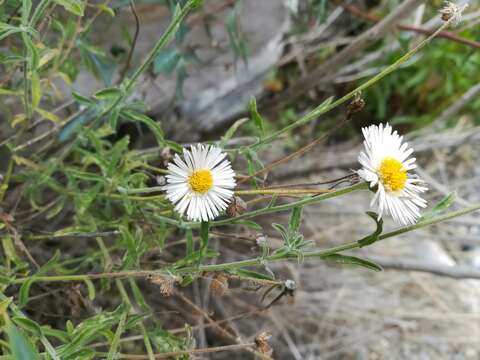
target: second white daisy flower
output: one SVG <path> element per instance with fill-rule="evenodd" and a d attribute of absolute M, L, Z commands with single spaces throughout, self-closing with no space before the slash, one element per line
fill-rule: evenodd
<path fill-rule="evenodd" d="M 423 181 L 408 172 L 414 169 L 416 159 L 412 157 L 413 149 L 409 147 L 407 143 L 402 143 L 403 138 L 388 124 L 363 128 L 365 152 L 361 152 L 358 159 L 363 168 L 358 171 L 359 176 L 369 183 L 371 188 L 376 188 L 376 193 L 371 203 L 371 207 L 376 204 L 380 218 L 384 212 L 391 215 L 396 222 L 406 225 L 414 224 L 420 216 L 419 208 L 424 208 L 428 203 L 419 195 L 427 190 Z"/>
<path fill-rule="evenodd" d="M 213 146 L 193 145 L 189 150 L 183 149 L 184 160 L 177 153 L 173 161 L 167 165 L 169 173 L 166 177 L 167 183 L 164 187 L 168 199 L 175 205 L 175 209 L 181 216 L 185 215 L 190 221 L 209 221 L 217 217 L 221 211 L 225 210 L 233 197 L 233 189 L 236 185 L 234 172 L 231 167 L 230 162 L 220 148 Z"/>

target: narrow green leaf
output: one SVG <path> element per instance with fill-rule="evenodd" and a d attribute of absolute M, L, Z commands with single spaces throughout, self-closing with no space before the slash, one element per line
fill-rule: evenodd
<path fill-rule="evenodd" d="M 185 233 L 186 239 L 186 252 L 187 256 L 191 255 L 192 254 L 194 250 L 194 246 L 193 233 L 191 228 L 187 228 Z"/>
<path fill-rule="evenodd" d="M 9 342 L 12 354 L 14 360 L 26 360 L 24 359 L 33 360 L 39 360 L 40 356 L 37 350 L 30 341 L 15 325 L 11 324 L 7 330 L 9 337 Z"/>
<path fill-rule="evenodd" d="M 164 134 L 161 128 L 159 123 L 147 116 L 139 112 L 127 110 L 121 112 L 123 117 L 130 120 L 137 121 L 141 122 L 148 126 L 153 133 L 159 145 L 163 146 L 165 145 Z"/>
<path fill-rule="evenodd" d="M 419 221 L 429 219 L 448 209 L 454 202 L 456 197 L 456 192 L 452 192 L 443 198 L 427 213 L 423 215 Z"/>
<path fill-rule="evenodd" d="M 154 73 L 159 74 L 157 73 L 171 74 L 175 69 L 181 57 L 180 53 L 174 48 L 170 48 L 159 52 L 157 56 L 154 61 L 153 68 Z"/>
<path fill-rule="evenodd" d="M 113 360 L 117 358 L 117 350 L 120 339 L 121 336 L 124 331 L 125 324 L 128 314 L 126 310 L 121 316 L 114 338 L 110 346 L 110 348 L 109 352 L 107 356 L 107 360 Z"/>
<path fill-rule="evenodd" d="M 374 212 L 367 212 L 367 215 L 374 220 L 376 224 L 376 228 L 374 232 L 371 234 L 357 241 L 359 242 L 361 248 L 362 247 L 367 246 L 373 243 L 378 240 L 379 235 L 383 232 L 383 220 L 382 218 L 378 219 L 378 215 Z"/>
<path fill-rule="evenodd" d="M 222 138 L 220 145 L 221 148 L 223 148 L 232 137 L 238 129 L 238 128 L 249 120 L 248 118 L 243 118 L 238 120 L 226 131 L 226 132 L 224 136 Z"/>
<path fill-rule="evenodd" d="M 105 88 L 96 92 L 94 95 L 94 97 L 100 100 L 114 100 L 118 98 L 120 96 L 122 96 L 122 92 L 119 88 L 111 87 L 109 88 Z"/>
<path fill-rule="evenodd" d="M 81 0 L 54 0 L 55 2 L 63 7 L 68 11 L 78 16 L 83 16 L 84 12 L 85 2 Z"/>
<path fill-rule="evenodd" d="M 250 220 L 237 220 L 233 222 L 232 223 L 232 224 L 243 225 L 254 230 L 262 230 L 262 226 L 255 222 Z"/>
<path fill-rule="evenodd" d="M 333 261 L 337 263 L 352 265 L 363 267 L 374 271 L 382 271 L 382 268 L 378 265 L 371 261 L 352 256 L 343 255 L 339 254 L 333 254 L 327 256 L 321 257 L 324 259 Z"/>
<path fill-rule="evenodd" d="M 23 283 L 20 289 L 19 294 L 19 306 L 22 307 L 26 305 L 28 303 L 29 293 L 30 288 L 34 281 L 34 276 L 33 276 Z"/>
<path fill-rule="evenodd" d="M 202 249 L 206 249 L 208 247 L 209 239 L 209 226 L 210 226 L 209 222 L 204 222 L 202 221 L 200 229 L 200 236 L 202 247 Z"/>
<path fill-rule="evenodd" d="M 257 105 L 256 100 L 253 96 L 249 102 L 249 106 L 250 116 L 259 132 L 262 137 L 265 135 L 265 129 L 264 120 L 257 110 Z"/>
<path fill-rule="evenodd" d="M 249 270 L 242 269 L 238 269 L 234 271 L 234 273 L 243 278 L 247 279 L 251 279 L 270 280 L 274 280 L 272 277 L 266 274 L 261 273 Z"/>
<path fill-rule="evenodd" d="M 87 287 L 88 293 L 88 297 L 90 301 L 92 301 L 94 300 L 96 296 L 96 292 L 95 287 L 92 281 L 87 279 L 88 280 L 84 280 L 85 283 Z"/>
<path fill-rule="evenodd" d="M 150 312 L 150 308 L 146 302 L 144 297 L 134 278 L 129 278 L 128 280 L 130 285 L 135 302 L 139 305 L 142 310 L 146 312 Z"/>
<path fill-rule="evenodd" d="M 40 103 L 41 98 L 42 96 L 42 92 L 40 83 L 40 79 L 37 72 L 35 71 L 34 71 L 31 76 L 31 84 L 32 108 L 33 110 L 37 109 L 37 108 Z"/>
<path fill-rule="evenodd" d="M 43 335 L 41 327 L 36 322 L 25 317 L 19 317 L 17 316 L 12 318 L 13 322 L 20 327 L 31 332 L 37 336 L 37 337 L 41 337 Z"/>
<path fill-rule="evenodd" d="M 299 206 L 293 208 L 291 214 L 288 227 L 288 230 L 290 234 L 294 234 L 298 232 L 300 226 L 301 220 L 302 208 L 303 207 Z"/>

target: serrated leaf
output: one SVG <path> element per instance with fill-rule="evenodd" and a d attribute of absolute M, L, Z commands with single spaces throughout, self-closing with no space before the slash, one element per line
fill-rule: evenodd
<path fill-rule="evenodd" d="M 382 268 L 378 265 L 371 261 L 352 256 L 348 256 L 339 254 L 334 254 L 330 255 L 321 257 L 326 260 L 330 260 L 335 262 L 338 263 L 358 266 L 366 268 L 375 271 L 382 271 Z"/>
<path fill-rule="evenodd" d="M 383 220 L 382 218 L 378 219 L 378 215 L 374 212 L 367 212 L 366 214 L 375 221 L 376 225 L 376 227 L 375 231 L 371 234 L 357 241 L 360 245 L 360 247 L 368 246 L 378 240 L 378 238 L 383 231 Z"/>

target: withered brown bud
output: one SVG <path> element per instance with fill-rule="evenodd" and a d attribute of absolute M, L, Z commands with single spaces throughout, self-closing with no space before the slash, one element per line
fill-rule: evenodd
<path fill-rule="evenodd" d="M 272 336 L 273 335 L 269 332 L 262 332 L 255 337 L 255 343 L 258 351 L 263 354 L 268 356 L 272 356 L 273 350 L 268 341 Z"/>
<path fill-rule="evenodd" d="M 174 288 L 176 280 L 172 277 L 168 276 L 156 275 L 152 276 L 148 278 L 152 283 L 159 285 L 160 289 L 160 294 L 164 297 L 168 297 L 172 295 L 174 291 Z"/>
<path fill-rule="evenodd" d="M 229 287 L 228 281 L 228 277 L 224 274 L 223 273 L 219 273 L 214 276 L 210 284 L 210 288 L 209 288 L 212 295 L 215 296 L 222 297 L 228 289 Z"/>
<path fill-rule="evenodd" d="M 161 151 L 160 155 L 163 160 L 165 165 L 169 163 L 173 158 L 173 156 L 170 147 L 164 147 Z"/>
<path fill-rule="evenodd" d="M 234 217 L 240 215 L 246 211 L 247 209 L 247 205 L 244 200 L 237 196 L 234 196 L 231 202 L 228 207 L 227 206 L 226 212 L 229 217 Z"/>
<path fill-rule="evenodd" d="M 364 100 L 359 93 L 357 93 L 352 101 L 347 107 L 347 112 L 348 116 L 350 116 L 363 110 L 364 106 L 365 106 L 365 102 Z"/>

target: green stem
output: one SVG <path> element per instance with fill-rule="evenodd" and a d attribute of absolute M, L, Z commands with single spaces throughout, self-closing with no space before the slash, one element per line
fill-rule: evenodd
<path fill-rule="evenodd" d="M 35 28 L 36 23 L 40 18 L 43 14 L 45 10 L 48 6 L 50 2 L 50 0 L 41 0 L 40 2 L 35 9 L 35 10 L 30 20 L 29 25 L 30 27 Z"/>
<path fill-rule="evenodd" d="M 55 282 L 80 281 L 111 278 L 109 279 L 114 279 L 133 277 L 147 277 L 164 274 L 165 270 L 137 270 L 112 273 L 73 275 L 49 276 L 39 276 L 35 277 L 35 281 L 40 282 Z M 203 265 L 197 268 L 188 267 L 175 270 L 179 274 L 187 274 L 191 272 L 212 272 L 230 270 L 250 266 L 258 266 L 264 263 L 271 262 L 293 258 L 297 255 L 280 253 L 265 257 L 219 264 Z M 449 220 L 460 216 L 480 210 L 480 203 L 473 206 L 455 211 L 425 220 L 413 225 L 397 229 L 380 235 L 377 241 L 384 240 L 395 236 Z M 302 253 L 304 258 L 323 258 L 330 255 L 361 247 L 361 244 L 357 241 L 348 243 L 322 250 L 310 251 Z M 13 280 L 12 284 L 21 284 L 27 281 L 31 277 L 25 277 Z"/>
<path fill-rule="evenodd" d="M 250 148 L 257 149 L 262 145 L 268 144 L 276 139 L 281 135 L 285 133 L 309 122 L 328 112 L 349 100 L 362 91 L 368 88 L 377 82 L 397 69 L 425 46 L 451 23 L 451 19 L 442 25 L 433 33 L 411 50 L 405 54 L 392 64 L 376 75 L 349 93 L 337 100 L 327 105 L 322 104 L 295 122 L 252 145 L 250 145 Z"/>
<path fill-rule="evenodd" d="M 333 190 L 323 189 L 309 189 L 273 188 L 271 189 L 255 189 L 237 190 L 233 193 L 238 196 L 261 195 L 276 195 L 280 196 L 297 195 L 313 194 L 326 193 L 333 192 Z M 117 189 L 121 192 L 127 194 L 145 194 L 157 192 L 165 190 L 162 186 L 157 186 L 155 187 L 142 188 L 130 189 Z M 108 196 L 113 196 L 117 197 L 122 198 L 122 195 L 109 194 Z M 155 195 L 158 197 L 165 196 L 161 195 Z M 129 199 L 133 199 L 130 196 Z"/>
<path fill-rule="evenodd" d="M 155 59 L 160 51 L 162 49 L 170 42 L 177 30 L 179 24 L 190 11 L 195 7 L 198 0 L 189 0 L 178 14 L 174 14 L 174 18 L 160 38 L 142 63 L 133 74 L 131 78 L 126 81 L 123 87 L 123 93 L 104 111 L 97 118 L 101 118 L 109 113 L 119 105 L 125 98 L 129 96 L 131 90 L 142 73 L 145 72 Z"/>
<path fill-rule="evenodd" d="M 303 206 L 332 198 L 350 193 L 359 190 L 367 189 L 369 184 L 362 182 L 352 186 L 344 188 L 327 193 L 305 198 L 300 200 L 285 204 L 263 208 L 256 210 L 231 218 L 212 222 L 210 226 L 218 226 L 228 224 L 234 222 L 238 220 L 247 219 L 258 216 L 277 212 L 289 210 L 295 207 L 299 206 Z M 186 223 L 190 226 L 195 227 L 199 226 L 194 223 Z"/>

